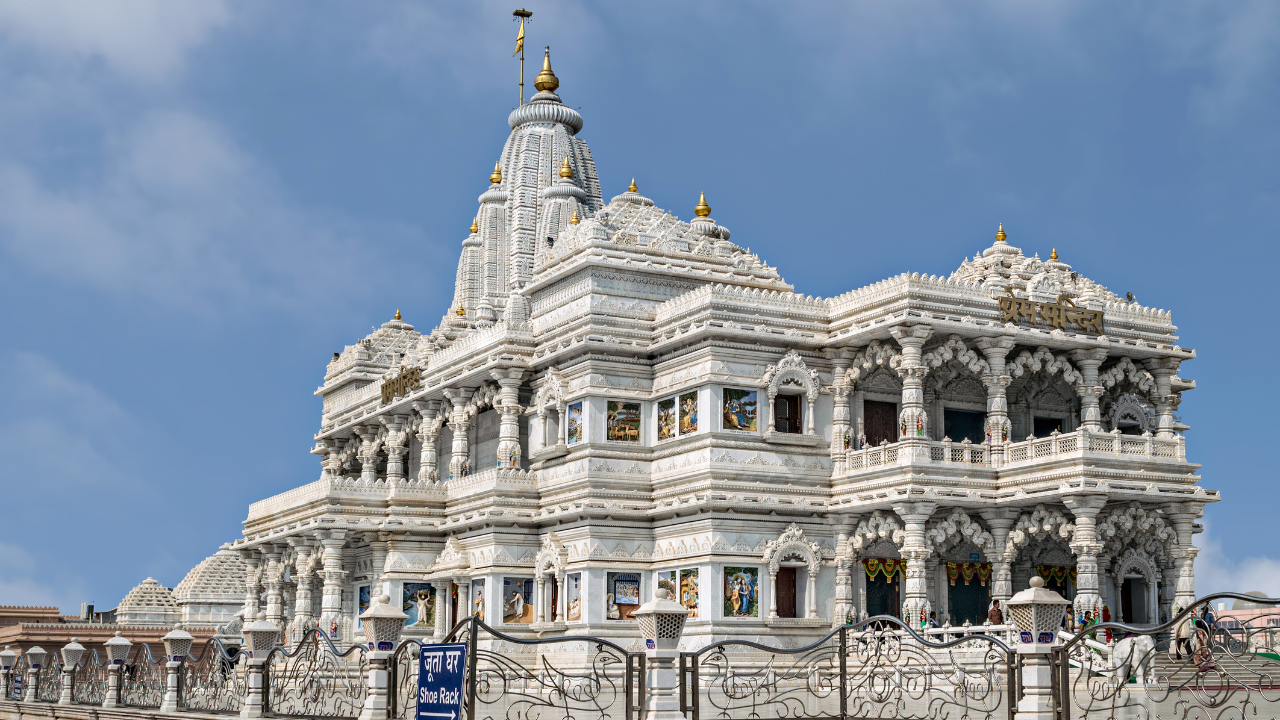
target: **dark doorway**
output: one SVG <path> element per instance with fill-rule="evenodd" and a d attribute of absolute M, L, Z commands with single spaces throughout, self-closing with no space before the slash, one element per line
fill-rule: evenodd
<path fill-rule="evenodd" d="M 776 432 L 798 434 L 803 433 L 801 410 L 801 396 L 793 395 L 777 395 L 774 402 L 775 428 Z"/>
<path fill-rule="evenodd" d="M 868 446 L 877 446 L 883 441 L 896 442 L 899 434 L 899 425 L 897 407 L 895 403 L 875 401 L 864 401 L 864 432 Z"/>
<path fill-rule="evenodd" d="M 1146 602 L 1147 584 L 1144 578 L 1126 578 L 1123 582 L 1121 588 L 1121 601 L 1122 621 L 1129 623 L 1147 623 Z"/>
<path fill-rule="evenodd" d="M 455 625 L 460 619 L 458 614 L 459 594 L 459 585 L 451 583 L 451 600 L 451 613 L 450 617 Z"/>
<path fill-rule="evenodd" d="M 558 616 L 559 607 L 558 606 L 558 593 L 559 585 L 553 578 L 546 583 L 550 586 L 551 602 L 549 617 L 553 623 L 562 619 Z"/>
<path fill-rule="evenodd" d="M 867 578 L 867 611 L 870 616 L 885 615 L 899 616 L 901 603 L 900 598 L 900 576 L 895 575 L 892 580 L 886 580 L 882 574 L 878 574 L 875 578 Z"/>
<path fill-rule="evenodd" d="M 1060 581 L 1055 579 L 1041 576 L 1045 583 L 1044 588 L 1059 593 L 1065 600 L 1073 600 L 1075 596 L 1074 587 L 1070 580 L 1065 579 Z"/>
<path fill-rule="evenodd" d="M 790 618 L 797 618 L 797 601 L 796 568 L 790 567 L 781 567 L 778 571 L 775 585 L 777 613 L 779 617 Z"/>
<path fill-rule="evenodd" d="M 948 607 L 950 623 L 954 626 L 962 625 L 967 621 L 974 625 L 980 625 L 986 621 L 990 603 L 989 585 L 984 587 L 976 578 L 966 585 L 961 578 L 955 584 L 948 587 Z"/>
<path fill-rule="evenodd" d="M 1048 437 L 1052 432 L 1056 431 L 1061 432 L 1063 420 L 1056 418 L 1051 418 L 1035 417 L 1033 420 L 1033 434 L 1038 438 Z"/>
<path fill-rule="evenodd" d="M 982 443 L 985 439 L 985 413 L 981 412 L 949 409 L 944 409 L 944 435 L 957 443 L 967 439 L 973 443 Z"/>

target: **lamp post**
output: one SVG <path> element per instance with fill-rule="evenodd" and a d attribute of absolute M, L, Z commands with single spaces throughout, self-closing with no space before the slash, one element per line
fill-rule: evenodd
<path fill-rule="evenodd" d="M 3 692 L 3 699 L 10 699 L 12 691 L 11 684 L 13 668 L 18 655 L 11 650 L 9 646 L 5 646 L 4 650 L 0 652 L 0 676 L 2 676 L 2 683 L 0 683 L 0 688 Z"/>
<path fill-rule="evenodd" d="M 389 704 L 389 683 L 388 660 L 392 656 L 399 641 L 407 615 L 391 604 L 389 595 L 383 593 L 376 602 L 360 616 L 366 635 L 369 639 L 369 651 L 367 656 L 370 662 L 366 698 L 358 720 L 387 720 Z"/>
<path fill-rule="evenodd" d="M 266 613 L 260 611 L 255 621 L 245 626 L 243 630 L 243 636 L 248 658 L 248 675 L 246 685 L 246 694 L 240 716 L 244 718 L 259 718 L 265 715 L 265 707 L 264 668 L 269 654 L 275 644 L 280 631 L 279 627 L 266 620 Z"/>
<path fill-rule="evenodd" d="M 25 680 L 25 684 L 23 700 L 27 702 L 37 702 L 39 671 L 44 664 L 47 657 L 47 652 L 38 646 L 34 646 L 26 651 L 28 662 L 27 676 Z"/>
<path fill-rule="evenodd" d="M 77 639 L 73 637 L 70 642 L 61 649 L 62 660 L 61 685 L 58 705 L 68 705 L 72 704 L 75 670 L 85 652 L 84 646 L 78 643 Z"/>
<path fill-rule="evenodd" d="M 1054 720 L 1053 677 L 1052 664 L 1049 655 L 1053 647 L 1064 609 L 1072 604 L 1055 591 L 1045 589 L 1043 577 L 1035 576 L 1030 579 L 1030 587 L 1016 594 L 1007 601 L 1011 621 L 1017 628 L 1020 641 L 1016 650 L 1023 656 L 1021 684 L 1023 688 L 1023 696 L 1017 705 L 1016 720 Z"/>
<path fill-rule="evenodd" d="M 181 690 L 180 683 L 180 676 L 183 660 L 189 654 L 194 641 L 193 636 L 183 629 L 182 623 L 177 623 L 171 631 L 162 638 L 167 656 L 165 690 L 159 711 L 163 713 L 179 712 Z"/>
<path fill-rule="evenodd" d="M 659 587 L 655 594 L 655 599 L 646 603 L 633 612 L 645 643 L 648 674 L 646 681 L 648 692 L 644 720 L 683 720 L 677 691 L 679 678 L 675 663 L 679 655 L 678 644 L 690 610 L 668 598 L 669 590 Z"/>
<path fill-rule="evenodd" d="M 132 643 L 122 636 L 122 631 L 116 631 L 113 637 L 103 643 L 108 655 L 107 682 L 107 689 L 103 704 L 103 708 L 115 708 L 120 706 L 121 674 L 131 649 Z"/>

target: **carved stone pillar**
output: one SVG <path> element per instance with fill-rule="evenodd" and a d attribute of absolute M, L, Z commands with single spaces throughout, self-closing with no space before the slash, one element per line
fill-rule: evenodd
<path fill-rule="evenodd" d="M 768 584 L 770 601 L 769 602 L 769 611 L 766 619 L 773 620 L 778 619 L 777 608 L 777 587 L 776 582 L 777 570 L 770 570 L 769 575 Z"/>
<path fill-rule="evenodd" d="M 890 332 L 902 348 L 901 362 L 898 368 L 898 372 L 903 381 L 902 400 L 902 410 L 900 416 L 900 437 L 924 438 L 928 436 L 928 418 L 924 406 L 923 382 L 928 370 L 921 361 L 923 343 L 931 336 L 932 330 L 929 326 L 918 325 L 902 328 L 892 328 Z"/>
<path fill-rule="evenodd" d="M 243 621 L 246 625 L 255 620 L 261 609 L 260 600 L 262 593 L 262 557 L 260 551 L 256 549 L 245 549 L 238 552 L 244 561 L 246 570 L 245 581 L 245 595 L 243 615 Z"/>
<path fill-rule="evenodd" d="M 521 467 L 522 456 L 519 438 L 519 417 L 522 411 L 518 398 L 519 387 L 525 371 L 520 368 L 492 370 L 491 374 L 501 387 L 496 408 L 500 415 L 499 440 L 497 450 L 497 459 L 498 467 Z"/>
<path fill-rule="evenodd" d="M 833 627 L 843 624 L 852 616 L 855 610 L 853 591 L 852 567 L 854 562 L 853 551 L 849 538 L 854 528 L 853 520 L 842 516 L 837 527 L 835 594 L 835 601 L 832 620 Z"/>
<path fill-rule="evenodd" d="M 1094 348 L 1073 350 L 1071 356 L 1081 373 L 1082 379 L 1077 390 L 1081 405 L 1080 414 L 1081 426 L 1090 432 L 1103 432 L 1099 402 L 1104 390 L 1099 383 L 1098 372 L 1100 365 L 1107 359 L 1107 348 Z"/>
<path fill-rule="evenodd" d="M 265 558 L 264 583 L 266 587 L 267 601 L 266 616 L 268 621 L 279 627 L 284 628 L 284 617 L 282 597 L 282 576 L 285 568 L 281 562 L 282 550 L 274 545 L 266 545 L 263 553 Z"/>
<path fill-rule="evenodd" d="M 545 608 L 547 603 L 546 584 L 546 578 L 544 574 L 540 574 L 536 577 L 535 586 L 534 611 L 534 624 L 540 624 L 544 622 L 545 612 Z"/>
<path fill-rule="evenodd" d="M 555 579 L 557 590 L 555 601 L 555 615 L 553 621 L 562 623 L 566 622 L 567 600 L 565 584 L 566 580 L 566 573 L 562 570 L 558 570 L 555 575 Z"/>
<path fill-rule="evenodd" d="M 323 580 L 321 618 L 321 629 L 331 634 L 333 626 L 340 618 L 342 613 L 341 598 L 342 588 L 345 582 L 346 573 L 343 569 L 343 548 L 347 531 L 343 530 L 330 530 L 319 537 L 322 548 Z"/>
<path fill-rule="evenodd" d="M 407 452 L 408 434 L 405 429 L 407 418 L 400 416 L 389 417 L 383 416 L 380 419 L 387 432 L 385 444 L 388 456 L 386 478 L 389 484 L 396 484 L 405 481 L 405 466 L 404 459 Z"/>
<path fill-rule="evenodd" d="M 843 472 L 845 463 L 845 455 L 854 446 L 849 397 L 853 387 L 846 375 L 850 361 L 848 351 L 842 350 L 833 360 L 833 381 L 832 389 L 834 402 L 830 451 L 835 473 Z M 810 420 L 814 413 L 810 412 Z M 844 616 L 840 614 L 841 622 Z"/>
<path fill-rule="evenodd" d="M 929 608 L 949 607 L 946 597 L 940 595 L 939 580 L 939 559 L 935 556 L 930 556 L 925 562 L 926 596 Z"/>
<path fill-rule="evenodd" d="M 1145 361 L 1146 368 L 1150 371 L 1156 382 L 1157 390 L 1153 399 L 1156 404 L 1157 426 L 1156 438 L 1171 439 L 1175 437 L 1175 433 L 1173 425 L 1173 409 L 1178 404 L 1179 396 L 1171 392 L 1171 380 L 1175 376 L 1181 361 L 1175 358 L 1158 358 Z"/>
<path fill-rule="evenodd" d="M 979 511 L 990 530 L 993 540 L 995 551 L 990 559 L 992 563 L 992 589 L 991 596 L 993 600 L 1000 600 L 1002 609 L 1006 607 L 1007 601 L 1013 594 L 1011 564 L 1012 558 L 1008 557 L 1006 547 L 1010 531 L 1016 521 L 1017 512 L 1007 509 L 993 509 Z"/>
<path fill-rule="evenodd" d="M 436 590 L 435 597 L 436 606 L 433 642 L 442 642 L 447 633 L 452 627 L 453 621 L 450 616 L 451 606 L 451 597 L 450 597 L 452 581 L 446 580 L 431 583 Z"/>
<path fill-rule="evenodd" d="M 439 412 L 440 400 L 431 400 L 424 403 L 420 402 L 414 403 L 414 407 L 422 417 L 418 431 L 418 438 L 421 447 L 420 454 L 420 466 L 417 478 L 419 482 L 436 482 L 438 478 L 437 466 L 438 462 L 438 436 L 443 420 Z"/>
<path fill-rule="evenodd" d="M 904 540 L 900 553 L 906 564 L 902 609 L 904 622 L 914 628 L 921 628 L 921 612 L 926 618 L 930 608 L 928 597 L 926 562 L 931 554 L 925 535 L 927 522 L 936 509 L 936 503 L 926 502 L 897 504 L 893 509 L 903 522 Z"/>
<path fill-rule="evenodd" d="M 327 439 L 322 442 L 323 459 L 322 464 L 324 475 L 330 479 L 339 479 L 342 475 L 341 446 L 339 442 L 331 439 Z"/>
<path fill-rule="evenodd" d="M 806 586 L 806 603 L 805 617 L 809 619 L 814 619 L 819 618 L 817 604 L 817 580 L 821 567 L 821 562 L 809 568 Z"/>
<path fill-rule="evenodd" d="M 474 393 L 474 389 L 455 389 L 451 388 L 444 391 L 452 404 L 452 408 L 449 421 L 453 435 L 452 450 L 449 468 L 450 479 L 466 477 L 469 473 L 469 432 L 472 421 L 467 408 L 467 402 Z"/>
<path fill-rule="evenodd" d="M 296 587 L 295 596 L 293 625 L 299 637 L 307 629 L 312 617 L 312 597 L 314 557 L 312 548 L 305 538 L 290 538 L 288 542 L 295 551 L 295 557 L 293 575 Z"/>
<path fill-rule="evenodd" d="M 1013 337 L 985 337 L 977 340 L 976 345 L 983 352 L 991 372 L 982 378 L 987 391 L 987 405 L 986 434 L 988 442 L 994 447 L 1001 447 L 1010 438 L 1011 432 L 1009 424 L 1006 390 L 1012 379 L 1008 374 L 1006 368 L 1006 358 L 1016 342 Z"/>
<path fill-rule="evenodd" d="M 368 579 L 371 586 L 370 594 L 371 598 L 376 598 L 385 593 L 390 594 L 388 589 L 384 587 L 383 575 L 390 548 L 391 533 L 379 532 L 375 537 L 368 535 L 364 536 L 369 540 L 370 550 L 370 569 Z"/>
<path fill-rule="evenodd" d="M 361 480 L 370 483 L 377 481 L 377 470 L 378 458 L 377 454 L 378 446 L 377 439 L 378 429 L 376 425 L 355 426 L 354 430 L 360 438 L 360 447 L 357 456 L 361 464 Z"/>
<path fill-rule="evenodd" d="M 1177 585 L 1174 590 L 1173 605 L 1182 609 L 1189 607 L 1196 598 L 1194 575 L 1194 560 L 1199 551 L 1193 544 L 1194 522 L 1203 512 L 1203 503 L 1193 502 L 1182 502 L 1164 506 L 1165 514 L 1169 518 L 1177 537 L 1177 544 L 1171 553 Z"/>
<path fill-rule="evenodd" d="M 1102 550 L 1102 545 L 1098 538 L 1096 524 L 1097 516 L 1106 504 L 1106 496 L 1073 496 L 1064 498 L 1064 503 L 1074 516 L 1075 522 L 1075 530 L 1070 546 L 1077 559 L 1077 576 L 1075 606 L 1077 613 L 1094 610 L 1095 606 L 1101 607 L 1102 599 L 1099 593 L 1099 571 L 1098 556 Z"/>

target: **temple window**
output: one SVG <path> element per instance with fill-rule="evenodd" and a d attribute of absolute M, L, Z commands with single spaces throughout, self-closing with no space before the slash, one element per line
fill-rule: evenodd
<path fill-rule="evenodd" d="M 802 408 L 802 397 L 798 395 L 778 394 L 774 400 L 775 431 L 783 433 L 799 434 L 803 433 Z"/>
<path fill-rule="evenodd" d="M 949 408 L 944 408 L 944 435 L 956 442 L 962 442 L 966 439 L 973 443 L 981 443 L 986 439 L 985 432 L 986 413 L 982 412 Z"/>
<path fill-rule="evenodd" d="M 1033 418 L 1033 433 L 1035 437 L 1046 437 L 1055 432 L 1063 432 L 1063 419 L 1037 416 Z"/>
<path fill-rule="evenodd" d="M 864 432 L 868 446 L 878 446 L 883 441 L 896 442 L 899 434 L 898 425 L 898 409 L 896 403 L 870 400 L 864 400 L 863 407 Z"/>

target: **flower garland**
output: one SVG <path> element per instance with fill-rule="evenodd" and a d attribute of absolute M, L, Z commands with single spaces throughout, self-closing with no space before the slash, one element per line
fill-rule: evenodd
<path fill-rule="evenodd" d="M 978 578 L 981 586 L 986 586 L 991 574 L 992 567 L 990 563 L 980 563 L 972 562 L 962 563 L 946 562 L 946 571 L 951 585 L 954 586 L 958 578 L 964 578 L 964 585 L 969 585 L 974 577 Z"/>
<path fill-rule="evenodd" d="M 887 558 L 868 558 L 863 560 L 864 565 L 869 579 L 874 580 L 878 574 L 883 574 L 885 578 L 886 582 L 892 581 L 895 576 L 900 576 L 904 575 L 905 565 L 905 561 L 897 559 Z"/>
<path fill-rule="evenodd" d="M 1077 580 L 1077 570 L 1076 566 L 1061 566 L 1037 565 L 1036 570 L 1038 575 L 1047 581 L 1051 581 L 1061 586 L 1068 580 L 1074 585 Z"/>

